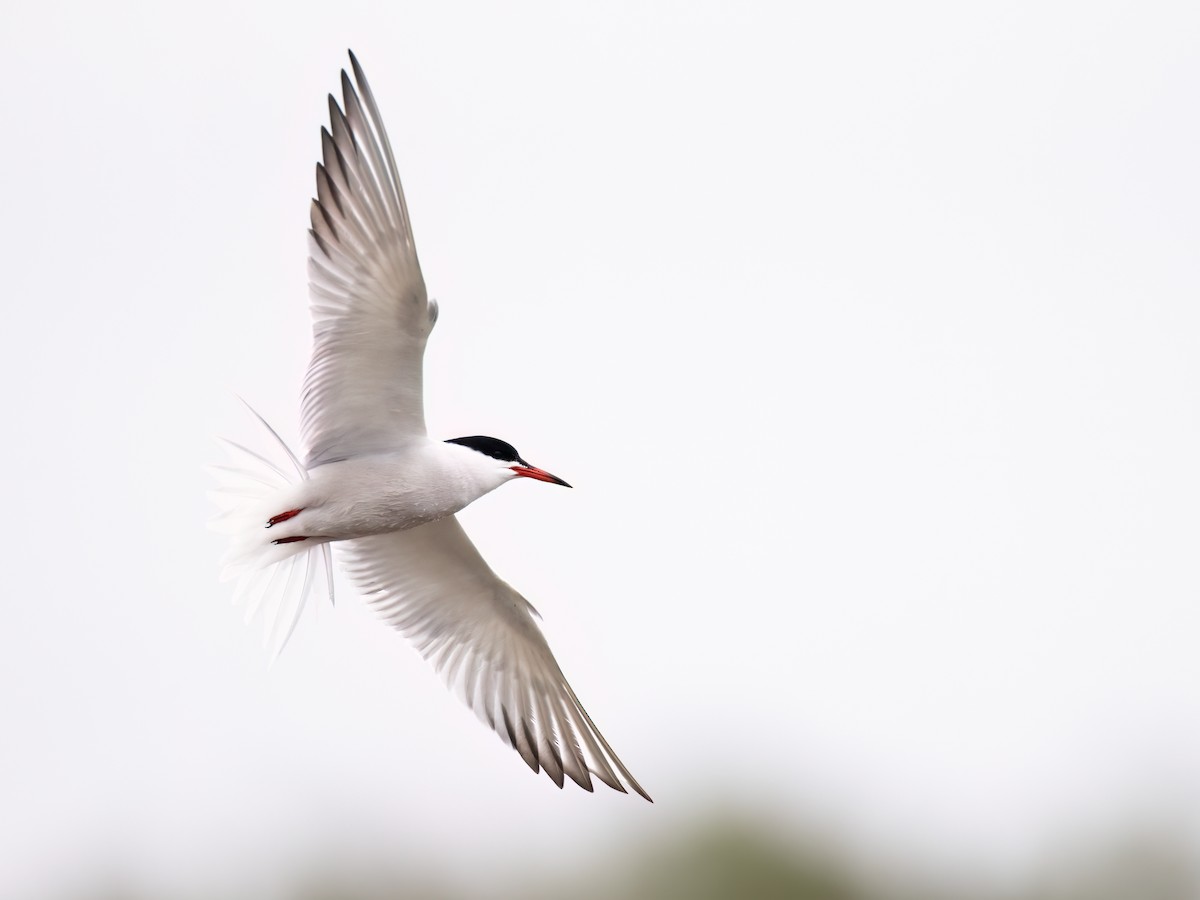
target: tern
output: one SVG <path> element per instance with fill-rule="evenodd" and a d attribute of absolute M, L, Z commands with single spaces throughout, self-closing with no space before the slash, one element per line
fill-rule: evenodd
<path fill-rule="evenodd" d="M 308 265 L 313 335 L 312 358 L 303 382 L 300 423 L 304 457 L 294 454 L 264 418 L 258 417 L 290 461 L 294 476 L 262 454 L 228 441 L 243 465 L 216 467 L 226 482 L 216 493 L 224 508 L 217 526 L 233 535 L 223 577 L 240 579 L 235 597 L 249 599 L 248 620 L 261 607 L 277 654 L 295 629 L 318 570 L 323 568 L 331 601 L 333 592 L 330 546 L 336 542 L 344 569 L 383 620 L 403 633 L 475 713 L 536 772 L 544 771 L 561 789 L 565 776 L 590 792 L 594 777 L 613 789 L 649 797 L 606 742 L 569 685 L 536 622 L 534 606 L 493 572 L 464 532 L 454 514 L 501 485 L 521 478 L 570 487 L 565 481 L 527 462 L 509 442 L 478 435 L 439 440 L 428 437 L 423 410 L 422 359 L 439 308 L 427 295 L 394 157 L 377 104 L 358 61 L 350 52 L 353 80 L 341 71 L 342 104 L 329 95 L 330 126 L 321 130 L 321 160 L 316 167 L 316 197 L 311 203 Z"/>

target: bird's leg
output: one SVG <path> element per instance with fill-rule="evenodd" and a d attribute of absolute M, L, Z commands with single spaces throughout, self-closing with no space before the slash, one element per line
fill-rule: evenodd
<path fill-rule="evenodd" d="M 298 508 L 286 511 L 271 517 L 267 522 L 265 527 L 269 528 L 275 525 L 289 520 L 299 514 L 303 510 Z"/>

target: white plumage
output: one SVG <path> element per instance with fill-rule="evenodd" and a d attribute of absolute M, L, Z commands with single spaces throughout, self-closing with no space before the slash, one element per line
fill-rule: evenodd
<path fill-rule="evenodd" d="M 309 273 L 314 338 L 312 359 L 303 386 L 301 426 L 305 455 L 301 461 L 272 433 L 291 461 L 295 477 L 245 447 L 231 445 L 245 465 L 220 469 L 227 482 L 220 526 L 234 536 L 225 575 L 241 579 L 237 593 L 250 599 L 248 617 L 261 607 L 277 652 L 291 635 L 321 565 L 332 596 L 329 546 L 338 543 L 345 569 L 383 619 L 408 637 L 455 691 L 535 771 L 543 770 L 561 787 L 566 776 L 590 791 L 593 777 L 621 792 L 631 789 L 650 800 L 601 735 L 568 684 L 535 621 L 533 606 L 489 569 L 453 514 L 503 483 L 522 476 L 566 485 L 561 480 L 527 464 L 508 443 L 485 437 L 433 440 L 425 433 L 421 358 L 438 313 L 426 292 L 393 154 L 375 100 L 354 54 L 350 56 L 355 83 L 342 71 L 343 107 L 330 97 L 330 128 L 321 132 L 323 161 L 317 165 L 317 195 L 311 210 Z"/>

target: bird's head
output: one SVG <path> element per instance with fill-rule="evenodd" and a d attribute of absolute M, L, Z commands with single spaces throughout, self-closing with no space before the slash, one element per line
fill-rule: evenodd
<path fill-rule="evenodd" d="M 539 468 L 532 466 L 521 457 L 513 446 L 501 440 L 492 437 L 476 435 L 451 439 L 444 443 L 459 445 L 474 452 L 471 463 L 473 468 L 478 467 L 480 474 L 492 478 L 499 479 L 498 483 L 520 477 L 524 477 L 559 485 L 571 487 L 567 482 Z"/>

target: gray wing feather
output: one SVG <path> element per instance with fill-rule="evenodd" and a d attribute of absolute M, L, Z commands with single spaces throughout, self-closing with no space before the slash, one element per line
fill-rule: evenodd
<path fill-rule="evenodd" d="M 322 161 L 316 167 L 316 194 L 310 213 L 309 274 L 314 345 L 302 392 L 301 426 L 308 468 L 346 457 L 392 450 L 425 432 L 422 379 L 423 352 L 436 316 L 436 307 L 428 301 L 394 157 L 377 106 L 357 60 L 350 56 L 357 86 L 342 72 L 343 108 L 330 96 L 330 127 L 321 131 Z"/>
<path fill-rule="evenodd" d="M 406 635 L 446 681 L 449 687 L 535 771 L 543 770 L 560 788 L 569 778 L 588 791 L 593 789 L 592 776 L 619 792 L 630 790 L 650 799 L 599 732 L 567 682 L 535 620 L 533 607 L 489 568 L 454 517 L 448 517 L 413 529 L 344 542 L 344 566 L 382 618 Z"/>

